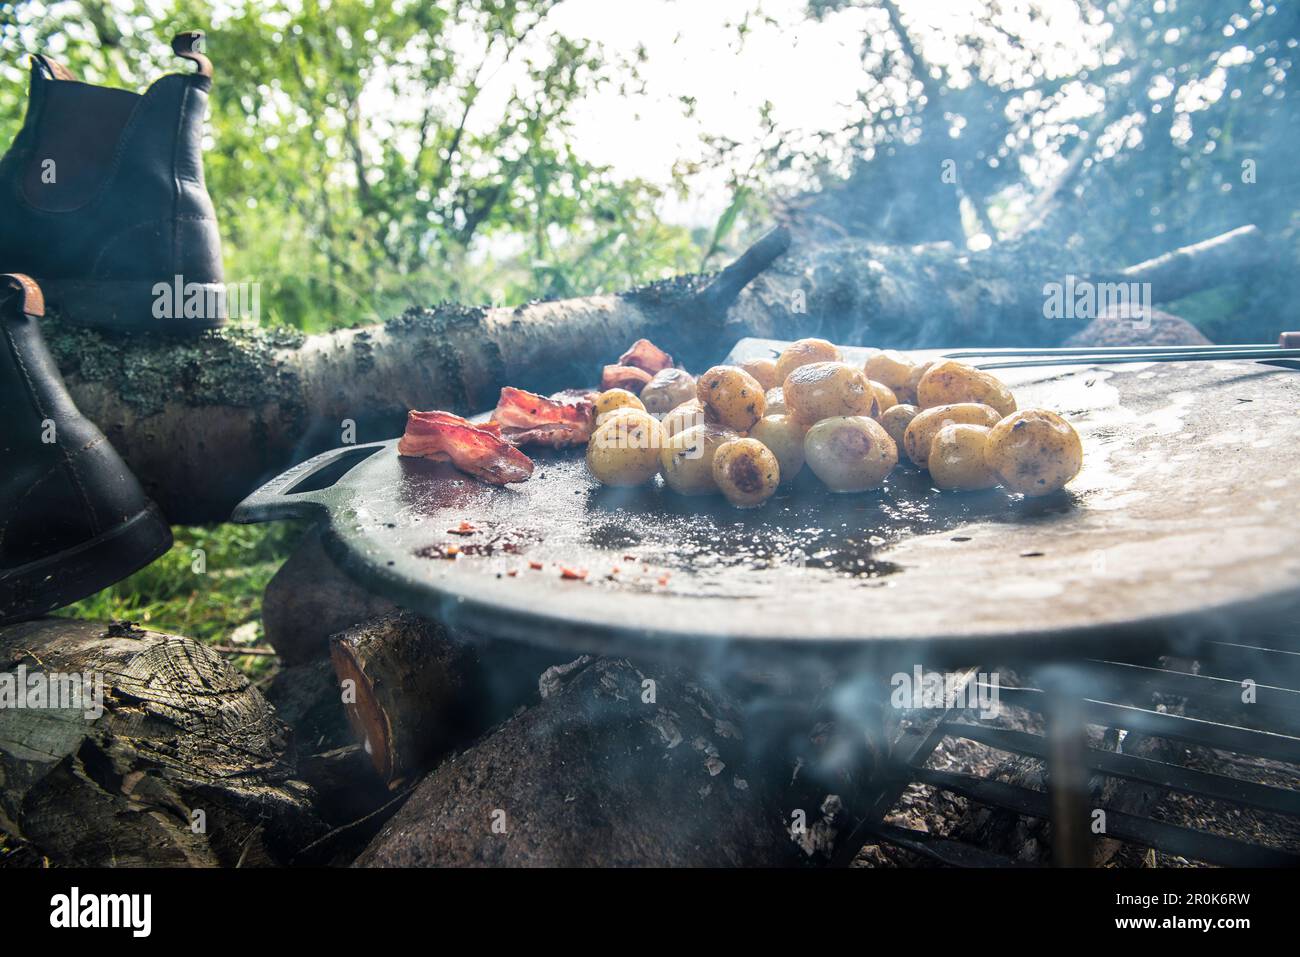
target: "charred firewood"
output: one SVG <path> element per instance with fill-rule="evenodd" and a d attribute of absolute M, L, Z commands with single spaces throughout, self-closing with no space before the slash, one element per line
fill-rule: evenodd
<path fill-rule="evenodd" d="M 354 744 L 336 676 L 328 657 L 310 663 L 281 668 L 266 687 L 265 696 L 275 709 L 278 717 L 288 725 L 294 735 L 294 751 L 300 756 L 323 752 Z"/>
<path fill-rule="evenodd" d="M 474 639 L 412 614 L 400 613 L 377 618 L 348 629 L 332 639 L 330 655 L 349 723 L 382 780 L 396 788 L 455 749 L 465 746 L 519 707 L 536 699 L 536 673 L 556 661 L 555 653 L 506 642 Z"/>
<path fill-rule="evenodd" d="M 549 671 L 542 682 L 544 700 L 504 724 L 479 744 L 443 763 L 421 783 L 357 861 L 358 866 L 531 865 L 565 866 L 777 865 L 792 862 L 792 846 L 783 831 L 781 815 L 759 784 L 763 777 L 749 763 L 735 707 L 720 694 L 706 689 L 681 671 L 645 670 L 624 660 L 584 659 L 574 666 Z"/>
<path fill-rule="evenodd" d="M 450 641 L 444 629 L 413 615 L 398 614 L 353 627 L 331 641 L 331 657 L 349 721 L 381 778 L 394 786 L 484 729 L 477 726 L 475 712 L 483 697 L 481 665 L 472 647 Z"/>
<path fill-rule="evenodd" d="M 194 641 L 118 623 L 109 624 L 47 618 L 0 629 L 0 693 L 13 698 L 0 713 L 0 830 L 29 845 L 55 866 L 251 866 L 283 863 L 325 831 L 312 806 L 312 790 L 296 778 L 286 751 L 286 727 L 247 678 L 210 650 Z"/>

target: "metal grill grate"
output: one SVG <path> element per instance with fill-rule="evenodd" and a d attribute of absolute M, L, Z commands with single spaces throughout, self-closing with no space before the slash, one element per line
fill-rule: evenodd
<path fill-rule="evenodd" d="M 1070 866 L 1091 863 L 1090 817 L 1098 807 L 1105 811 L 1105 837 L 1205 863 L 1227 866 L 1300 866 L 1300 853 L 1138 815 L 1091 801 L 1087 780 L 1097 774 L 1221 803 L 1227 816 L 1242 808 L 1300 819 L 1300 791 L 1095 746 L 1085 742 L 1083 724 L 1284 764 L 1300 771 L 1300 658 L 1295 635 L 1269 634 L 1257 639 L 1259 644 L 1205 642 L 1198 648 L 1195 662 L 1174 658 L 1152 661 L 1090 660 L 1040 670 L 1043 687 L 998 687 L 1001 702 L 1043 715 L 1045 734 L 975 723 L 960 710 L 949 710 L 929 722 L 908 727 L 893 744 L 887 772 L 838 859 L 847 864 L 867 842 L 887 842 L 950 866 L 1016 866 L 1018 862 L 987 849 L 884 822 L 909 784 L 919 783 L 1018 815 L 1052 821 L 1054 861 Z M 964 738 L 1009 754 L 1041 760 L 1048 771 L 1046 792 L 966 773 L 927 767 L 931 755 L 944 739 Z M 1182 705 L 1180 715 L 1155 704 L 1156 697 Z M 1255 698 L 1244 701 L 1245 679 L 1251 680 Z"/>

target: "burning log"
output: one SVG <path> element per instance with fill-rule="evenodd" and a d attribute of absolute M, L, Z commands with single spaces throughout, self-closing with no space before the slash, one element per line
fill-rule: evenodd
<path fill-rule="evenodd" d="M 189 639 L 138 629 L 130 625 L 47 619 L 7 626 L 0 631 L 0 693 L 17 697 L 0 711 L 0 829 L 35 848 L 55 866 L 251 866 L 284 863 L 325 830 L 313 808 L 311 788 L 295 778 L 293 764 L 286 756 L 286 727 L 248 679 L 209 649 Z"/>
<path fill-rule="evenodd" d="M 331 641 L 331 656 L 350 724 L 380 777 L 392 787 L 482 731 L 476 711 L 483 698 L 481 666 L 471 647 L 451 641 L 443 629 L 414 615 L 397 614 L 349 629 Z"/>
<path fill-rule="evenodd" d="M 697 361 L 714 354 L 726 311 L 741 289 L 787 248 L 789 234 L 777 228 L 716 276 L 681 277 L 619 294 L 528 304 L 515 308 L 469 308 L 452 305 L 412 310 L 382 325 L 309 336 L 289 331 L 232 327 L 192 342 L 118 339 L 48 320 L 45 333 L 77 404 L 104 431 L 172 522 L 225 521 L 234 505 L 260 482 L 293 462 L 337 445 L 398 436 L 410 408 L 441 409 L 470 413 L 492 408 L 503 385 L 520 385 L 542 393 L 591 382 L 599 368 L 641 336 L 663 340 Z"/>
<path fill-rule="evenodd" d="M 671 866 L 774 865 L 790 863 L 793 852 L 780 818 L 747 755 L 733 703 L 677 671 L 643 671 L 626 660 L 584 658 L 542 675 L 542 702 L 511 719 L 479 744 L 443 763 L 421 783 L 357 861 L 357 866 L 539 865 L 544 866 Z"/>
<path fill-rule="evenodd" d="M 338 684 L 348 695 L 343 699 L 348 720 L 379 776 L 392 787 L 433 765 L 453 749 L 464 746 L 536 696 L 535 674 L 555 663 L 556 653 L 520 646 L 512 642 L 472 639 L 407 612 L 377 618 L 343 631 L 331 641 L 331 658 Z"/>

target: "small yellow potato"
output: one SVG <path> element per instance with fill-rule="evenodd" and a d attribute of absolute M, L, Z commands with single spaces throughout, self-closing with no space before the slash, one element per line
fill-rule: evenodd
<path fill-rule="evenodd" d="M 777 380 L 776 385 L 781 385 L 793 370 L 801 366 L 817 362 L 840 361 L 841 355 L 837 347 L 824 339 L 808 338 L 798 340 L 786 348 L 776 360 L 775 369 Z"/>
<path fill-rule="evenodd" d="M 785 400 L 784 391 L 780 385 L 767 391 L 765 395 L 766 407 L 766 414 L 785 414 L 789 411 Z"/>
<path fill-rule="evenodd" d="M 645 409 L 652 413 L 666 413 L 696 396 L 695 379 L 683 369 L 668 368 L 660 371 L 643 388 L 639 397 Z"/>
<path fill-rule="evenodd" d="M 666 436 L 671 437 L 688 428 L 705 424 L 704 406 L 696 397 L 691 399 L 677 406 L 661 420 L 661 426 Z"/>
<path fill-rule="evenodd" d="M 990 488 L 998 484 L 998 477 L 985 461 L 985 449 L 991 428 L 970 424 L 951 424 L 940 429 L 933 439 L 928 458 L 928 467 L 935 486 L 941 489 L 973 490 Z"/>
<path fill-rule="evenodd" d="M 644 410 L 630 410 L 623 412 L 617 412 L 596 427 L 587 446 L 586 461 L 589 470 L 599 482 L 612 486 L 635 486 L 647 482 L 658 472 L 660 463 L 659 454 L 664 442 L 660 423 Z"/>
<path fill-rule="evenodd" d="M 870 379 L 883 384 L 895 393 L 906 388 L 915 366 L 907 357 L 894 350 L 884 350 L 873 355 L 866 361 L 864 370 Z"/>
<path fill-rule="evenodd" d="M 805 437 L 805 455 L 808 466 L 833 492 L 863 491 L 880 485 L 897 463 L 898 454 L 896 445 L 879 423 L 868 416 L 845 416 L 824 419 L 812 426 Z"/>
<path fill-rule="evenodd" d="M 904 432 L 904 452 L 919 467 L 928 467 L 928 456 L 934 437 L 940 429 L 949 424 L 969 424 L 991 427 L 997 423 L 1000 417 L 994 408 L 977 403 L 956 403 L 922 410 L 913 419 Z"/>
<path fill-rule="evenodd" d="M 750 437 L 758 440 L 774 454 L 779 464 L 781 481 L 791 481 L 802 469 L 804 464 L 804 440 L 807 428 L 800 420 L 793 416 L 784 414 L 768 414 L 758 421 L 750 432 Z"/>
<path fill-rule="evenodd" d="M 764 391 L 756 380 L 750 374 L 736 366 L 714 366 L 697 379 L 697 396 L 704 406 L 707 420 L 738 431 L 748 431 L 765 412 L 766 406 Z"/>
<path fill-rule="evenodd" d="M 876 380 L 869 380 L 874 395 L 878 406 L 878 411 L 873 417 L 879 419 L 879 415 L 888 409 L 898 404 L 898 400 L 891 388 Z"/>
<path fill-rule="evenodd" d="M 906 384 L 894 390 L 900 403 L 918 405 L 917 396 L 917 388 L 922 377 L 935 362 L 928 361 L 914 366 Z"/>
<path fill-rule="evenodd" d="M 757 506 L 772 496 L 780 481 L 780 467 L 776 456 L 763 444 L 754 438 L 736 438 L 721 444 L 715 452 L 712 465 L 714 482 L 731 504 L 744 508 Z"/>
<path fill-rule="evenodd" d="M 920 411 L 915 405 L 907 404 L 896 404 L 885 410 L 880 415 L 878 420 L 893 440 L 898 448 L 902 449 L 904 445 L 903 437 L 907 427 Z"/>
<path fill-rule="evenodd" d="M 717 447 L 740 436 L 735 432 L 712 425 L 701 424 L 687 428 L 668 438 L 659 454 L 660 470 L 668 487 L 683 495 L 711 494 L 719 491 L 711 470 Z"/>
<path fill-rule="evenodd" d="M 788 375 L 782 387 L 788 413 L 797 416 L 808 426 L 828 417 L 865 415 L 874 417 L 879 407 L 869 379 L 860 368 L 841 362 L 818 362 L 799 366 Z"/>
<path fill-rule="evenodd" d="M 757 380 L 765 391 L 781 385 L 782 380 L 777 377 L 775 360 L 766 358 L 749 360 L 740 364 L 740 368 L 747 372 Z"/>
<path fill-rule="evenodd" d="M 1083 453 L 1081 439 L 1071 424 L 1058 414 L 1045 410 L 1034 409 L 1015 412 L 994 425 L 988 437 L 985 453 L 987 463 L 1008 490 L 1031 496 L 1046 495 L 1061 488 L 1077 475 L 1082 466 Z"/>
<path fill-rule="evenodd" d="M 1016 401 L 1007 386 L 991 374 L 954 360 L 946 360 L 936 363 L 922 376 L 917 385 L 917 405 L 923 409 L 950 404 L 972 402 L 987 405 L 997 410 L 1001 416 L 1007 416 L 1016 410 Z"/>
<path fill-rule="evenodd" d="M 598 423 L 603 416 L 620 408 L 630 408 L 646 412 L 646 407 L 638 397 L 629 391 L 618 388 L 603 391 L 594 401 L 594 410 Z"/>

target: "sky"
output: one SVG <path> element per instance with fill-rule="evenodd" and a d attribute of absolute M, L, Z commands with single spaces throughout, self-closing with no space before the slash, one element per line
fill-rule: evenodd
<path fill-rule="evenodd" d="M 536 48 L 555 34 L 594 40 L 609 60 L 633 59 L 643 47 L 646 55 L 638 67 L 645 87 L 632 95 L 612 84 L 585 97 L 574 110 L 571 144 L 578 155 L 591 162 L 608 165 L 618 179 L 638 178 L 663 186 L 670 185 L 675 162 L 703 159 L 702 133 L 740 142 L 732 164 L 744 168 L 759 149 L 762 132 L 760 109 L 769 102 L 776 126 L 794 137 L 842 127 L 862 108 L 853 101 L 862 84 L 861 45 L 880 12 L 850 5 L 817 21 L 808 17 L 808 0 L 562 0 L 528 40 Z M 1026 39 L 1048 73 L 1069 73 L 1096 51 L 1096 34 L 1079 23 L 1075 0 L 1001 0 L 1004 20 Z M 897 0 L 904 19 L 927 58 L 940 65 L 959 54 L 955 43 L 986 5 L 984 0 Z M 730 201 L 726 169 L 714 168 L 691 178 L 689 196 L 665 195 L 659 214 L 668 221 L 696 227 L 712 224 Z M 522 75 L 521 55 L 512 62 L 494 65 L 483 74 L 487 79 L 471 120 L 491 124 Z M 448 36 L 467 67 L 477 64 L 484 37 L 465 29 Z M 420 105 L 363 96 L 363 113 L 373 118 L 421 109 Z M 213 28 L 219 29 L 224 0 L 216 0 Z M 1097 104 L 1080 104 L 1079 115 L 1092 111 Z M 689 116 L 681 98 L 694 99 Z M 21 65 L 5 64 L 6 72 L 21 71 Z M 748 26 L 742 43 L 737 25 Z"/>
<path fill-rule="evenodd" d="M 610 58 L 631 57 L 643 46 L 647 56 L 639 68 L 645 83 L 644 93 L 629 98 L 612 85 L 585 98 L 574 113 L 574 150 L 590 161 L 609 165 L 617 176 L 668 184 L 675 161 L 701 157 L 701 133 L 728 137 L 744 144 L 736 161 L 747 164 L 761 137 L 760 108 L 768 101 L 778 128 L 798 134 L 841 128 L 855 113 L 854 97 L 862 82 L 861 46 L 873 14 L 855 6 L 829 14 L 821 22 L 807 17 L 808 0 L 563 0 L 533 39 L 540 44 L 550 31 L 597 41 Z M 1050 72 L 1070 72 L 1095 49 L 1079 22 L 1073 0 L 1032 0 L 1043 16 L 1034 21 L 1022 20 L 1028 33 L 1039 32 L 1044 65 Z M 984 6 L 982 0 L 899 0 L 900 9 L 932 62 L 943 63 L 956 49 L 943 41 L 946 30 L 957 36 Z M 693 177 L 689 198 L 666 197 L 660 214 L 669 221 L 692 226 L 712 224 L 730 200 L 724 169 Z M 491 117 L 493 99 L 506 97 L 517 76 L 508 64 L 494 74 L 483 96 L 481 116 Z M 1016 0 L 1002 4 L 1013 20 L 1030 6 L 1030 0 Z M 689 117 L 680 99 L 688 94 L 695 102 Z M 736 26 L 744 21 L 749 27 L 742 43 Z M 1081 113 L 1095 107 L 1084 103 Z"/>

